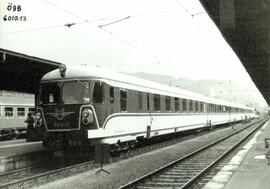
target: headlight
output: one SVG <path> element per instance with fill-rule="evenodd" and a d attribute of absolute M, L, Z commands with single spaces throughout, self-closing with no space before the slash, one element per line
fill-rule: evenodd
<path fill-rule="evenodd" d="M 83 119 L 87 117 L 90 113 L 88 112 L 92 111 L 88 109 L 84 109 L 82 113 L 82 117 Z"/>
<path fill-rule="evenodd" d="M 94 117 L 93 112 L 89 109 L 85 109 L 83 110 L 81 116 L 82 114 L 82 123 L 85 125 L 89 125 L 87 124 L 93 123 L 94 119 Z"/>

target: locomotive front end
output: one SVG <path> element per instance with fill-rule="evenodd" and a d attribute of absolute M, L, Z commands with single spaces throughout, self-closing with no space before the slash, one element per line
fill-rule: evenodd
<path fill-rule="evenodd" d="M 97 128 L 96 119 L 94 115 L 94 109 L 90 102 L 91 91 L 90 88 L 90 81 L 86 80 L 70 79 L 59 79 L 57 80 L 50 80 L 42 81 L 40 89 L 38 106 L 38 118 L 37 123 L 41 124 L 46 130 L 43 140 L 43 144 L 45 148 L 50 149 L 54 149 L 58 147 L 69 146 L 75 146 L 82 145 L 88 142 L 87 137 L 87 130 Z"/>

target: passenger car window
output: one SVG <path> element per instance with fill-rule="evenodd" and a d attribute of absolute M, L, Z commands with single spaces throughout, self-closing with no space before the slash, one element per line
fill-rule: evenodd
<path fill-rule="evenodd" d="M 179 102 L 179 98 L 174 98 L 175 104 L 175 110 L 176 112 L 180 110 Z"/>
<path fill-rule="evenodd" d="M 183 105 L 182 103 L 183 109 L 183 111 L 187 111 L 187 103 L 186 99 L 183 99 L 182 101 Z"/>
<path fill-rule="evenodd" d="M 138 109 L 141 110 L 143 109 L 142 94 L 142 92 L 138 92 Z"/>
<path fill-rule="evenodd" d="M 170 97 L 169 96 L 165 96 L 165 111 L 170 111 L 171 109 L 171 104 Z"/>
<path fill-rule="evenodd" d="M 17 108 L 17 116 L 20 117 L 25 117 L 25 108 Z"/>
<path fill-rule="evenodd" d="M 190 112 L 193 111 L 193 101 L 191 100 L 189 100 L 189 110 Z"/>
<path fill-rule="evenodd" d="M 150 110 L 150 96 L 148 92 L 147 95 L 147 110 Z"/>
<path fill-rule="evenodd" d="M 127 91 L 123 90 L 120 90 L 120 107 L 121 111 L 126 111 L 127 109 Z"/>
<path fill-rule="evenodd" d="M 160 111 L 160 95 L 154 94 L 154 111 Z"/>
<path fill-rule="evenodd" d="M 5 117 L 13 117 L 13 107 L 5 107 Z"/>

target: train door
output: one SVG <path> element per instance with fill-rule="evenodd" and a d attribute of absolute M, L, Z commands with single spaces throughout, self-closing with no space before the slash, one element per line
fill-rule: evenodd
<path fill-rule="evenodd" d="M 210 116 L 211 109 L 211 105 L 206 103 L 204 103 L 204 109 L 206 113 L 206 127 L 210 127 L 211 125 L 211 114 Z"/>
<path fill-rule="evenodd" d="M 153 120 L 152 113 L 151 98 L 149 93 L 145 94 L 147 95 L 146 98 L 147 96 L 146 101 L 147 111 L 149 114 L 148 118 L 149 116 L 149 118 L 146 130 L 146 138 L 149 138 L 151 134 L 151 128 Z"/>
<path fill-rule="evenodd" d="M 104 83 L 97 81 L 95 81 L 93 85 L 93 92 L 92 101 L 97 115 L 98 123 L 99 121 L 99 126 L 101 127 L 103 123 L 106 118 L 106 114 L 107 112 L 105 106 L 106 108 L 105 93 L 105 88 Z"/>
<path fill-rule="evenodd" d="M 111 86 L 108 86 L 108 88 L 106 87 L 108 91 L 108 92 L 105 93 L 108 94 L 108 100 L 107 117 L 112 114 L 114 113 L 115 99 L 115 88 Z"/>

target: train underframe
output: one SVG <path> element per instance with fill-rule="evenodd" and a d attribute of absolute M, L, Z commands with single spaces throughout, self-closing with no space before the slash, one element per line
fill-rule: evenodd
<path fill-rule="evenodd" d="M 78 131 L 48 132 L 44 132 L 43 139 L 43 147 L 48 151 L 68 150 L 73 148 L 88 147 L 92 146 L 93 147 L 96 143 L 88 139 L 86 130 L 78 130 Z M 151 142 L 151 140 L 161 140 L 175 136 L 184 135 L 188 133 L 197 133 L 203 130 L 208 130 L 213 128 L 214 127 L 211 123 L 207 127 L 199 128 L 173 133 L 148 138 L 144 136 L 138 137 L 135 139 L 128 141 L 121 141 L 121 139 L 119 139 L 116 143 L 112 144 L 110 144 L 110 152 L 112 153 L 116 153 L 124 151 L 131 149 L 135 147 L 139 144 L 143 142 Z M 247 122 L 247 120 L 240 120 L 235 122 L 231 122 L 230 124 L 234 124 L 240 122 Z M 230 123 L 225 123 L 228 124 Z M 220 124 L 223 125 L 225 124 Z"/>

